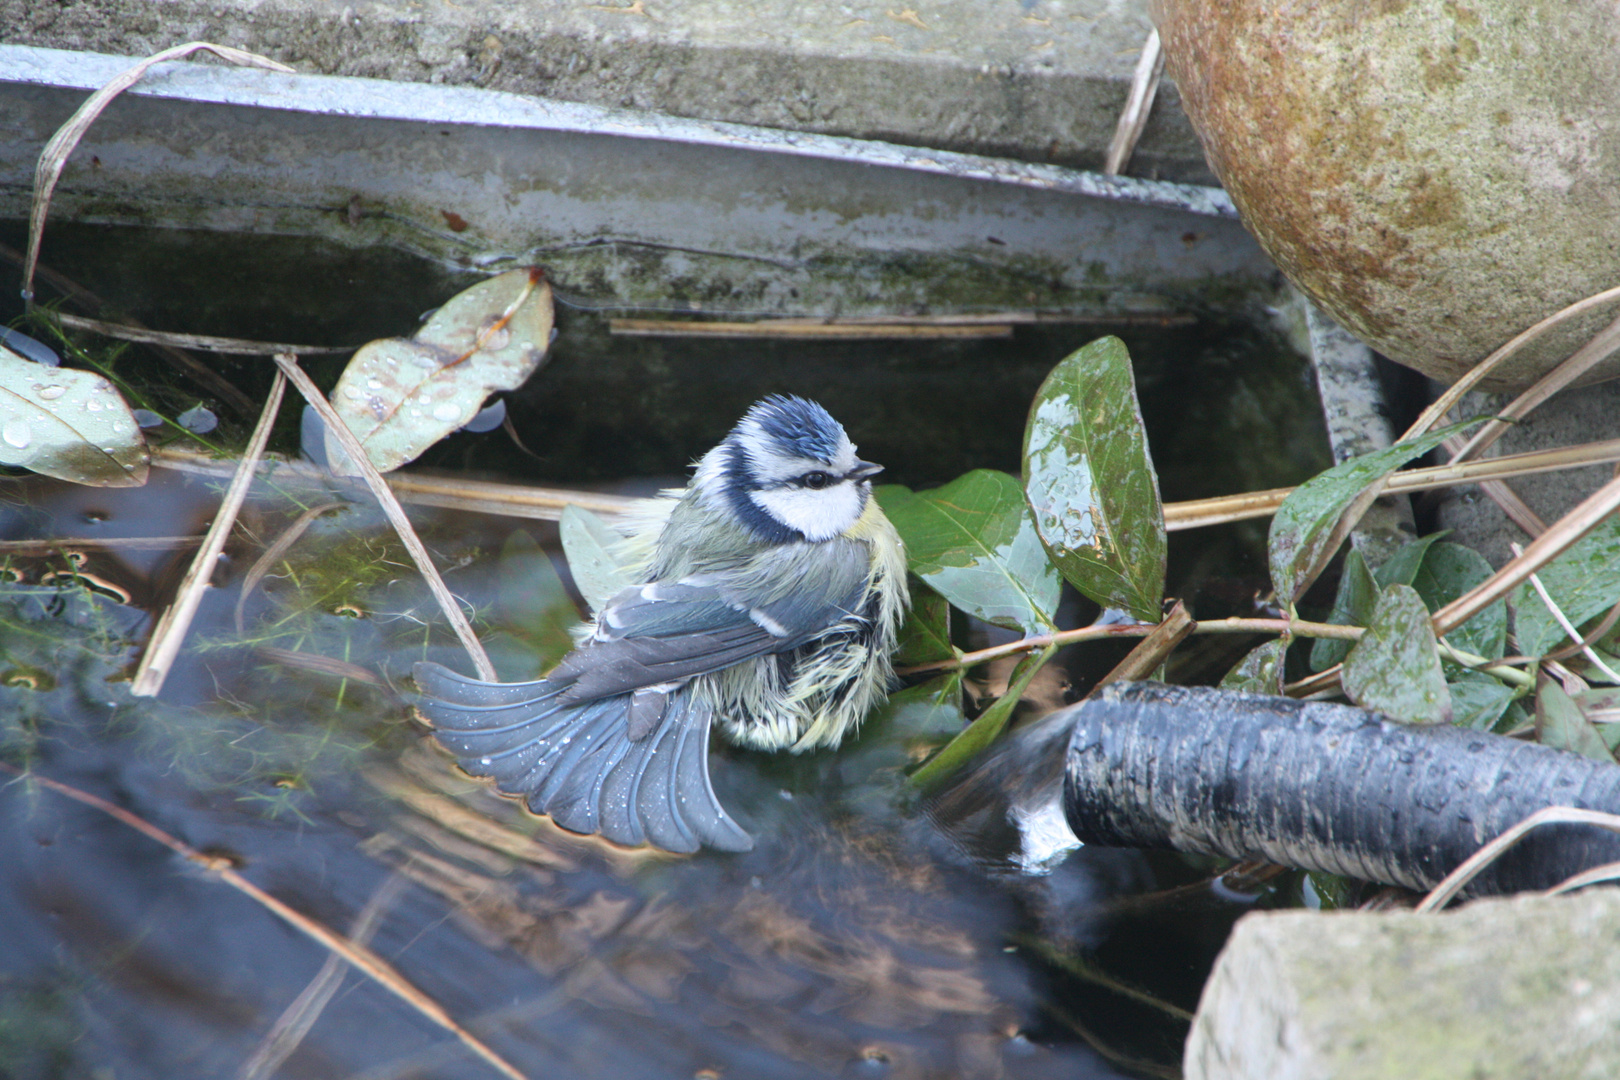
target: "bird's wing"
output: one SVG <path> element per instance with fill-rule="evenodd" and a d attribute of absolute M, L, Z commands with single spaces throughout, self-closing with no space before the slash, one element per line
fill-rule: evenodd
<path fill-rule="evenodd" d="M 624 590 L 607 603 L 599 615 L 597 636 L 564 659 L 546 680 L 561 689 L 561 700 L 572 703 L 595 700 L 650 687 L 671 686 L 758 656 L 787 651 L 805 643 L 855 612 L 869 573 L 864 545 L 849 540 L 820 544 L 783 545 L 738 570 L 689 577 L 675 582 L 656 582 Z"/>
<path fill-rule="evenodd" d="M 530 807 L 574 832 L 595 833 L 627 846 L 650 843 L 669 851 L 689 853 L 704 845 L 727 851 L 749 851 L 754 842 L 718 802 L 709 778 L 707 748 L 712 712 L 685 689 L 661 697 L 649 729 L 638 739 L 626 735 L 626 718 L 631 706 L 625 697 L 570 705 L 559 701 L 560 691 L 547 680 L 515 684 L 491 684 L 465 678 L 433 663 L 418 663 L 412 675 L 425 696 L 418 706 L 434 723 L 437 737 L 471 774 L 493 777 L 502 791 L 525 796 Z"/>

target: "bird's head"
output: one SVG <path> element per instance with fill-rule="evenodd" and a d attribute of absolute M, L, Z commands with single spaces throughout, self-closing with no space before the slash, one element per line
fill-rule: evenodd
<path fill-rule="evenodd" d="M 842 426 L 820 405 L 798 397 L 775 395 L 756 402 L 722 442 L 700 461 L 694 483 L 710 506 L 730 513 L 761 540 L 777 543 L 804 540 L 819 542 L 839 536 L 859 519 L 870 496 L 870 479 L 882 466 L 860 460 Z"/>

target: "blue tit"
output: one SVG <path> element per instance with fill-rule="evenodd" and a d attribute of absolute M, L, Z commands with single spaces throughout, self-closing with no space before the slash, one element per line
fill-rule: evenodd
<path fill-rule="evenodd" d="M 703 845 L 730 851 L 749 850 L 754 842 L 719 803 L 709 779 L 707 745 L 712 724 L 742 747 L 797 752 L 837 745 L 886 694 L 893 676 L 890 659 L 908 600 L 903 543 L 872 496 L 870 479 L 882 467 L 860 460 L 844 429 L 819 405 L 797 397 L 771 396 L 755 404 L 721 443 L 699 460 L 690 484 L 655 501 L 626 544 L 636 554 L 636 584 L 612 597 L 576 637 L 580 643 L 544 680 L 500 685 L 470 680 L 433 663 L 417 663 L 413 676 L 424 696 L 418 706 L 465 771 L 494 778 L 498 786 L 570 831 L 599 834 L 616 842 L 690 853 Z"/>

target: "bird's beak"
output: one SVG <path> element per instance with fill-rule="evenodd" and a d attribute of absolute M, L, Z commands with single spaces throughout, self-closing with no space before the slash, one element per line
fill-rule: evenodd
<path fill-rule="evenodd" d="M 882 471 L 884 467 L 878 464 L 864 461 L 858 459 L 853 469 L 846 473 L 846 478 L 858 481 L 865 480 Z"/>

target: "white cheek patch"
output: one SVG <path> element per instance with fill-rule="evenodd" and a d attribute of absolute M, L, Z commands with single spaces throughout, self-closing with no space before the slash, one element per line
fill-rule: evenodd
<path fill-rule="evenodd" d="M 829 540 L 843 533 L 858 519 L 863 509 L 862 493 L 855 482 L 842 482 L 832 487 L 819 490 L 804 488 L 786 488 L 750 492 L 750 498 L 778 521 L 800 532 L 810 541 L 817 542 Z"/>

